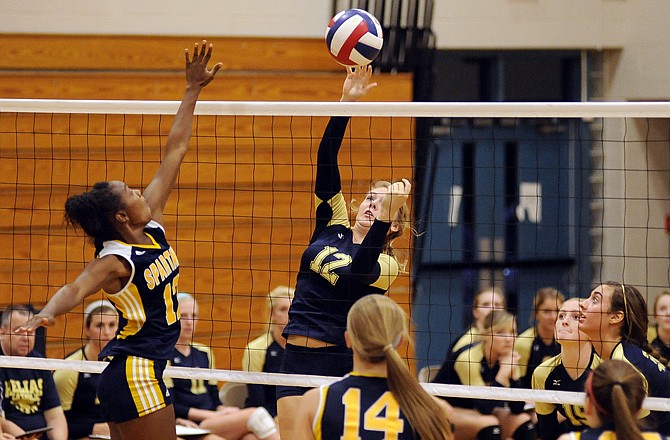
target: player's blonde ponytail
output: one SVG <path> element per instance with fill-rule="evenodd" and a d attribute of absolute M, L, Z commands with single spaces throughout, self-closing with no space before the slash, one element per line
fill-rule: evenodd
<path fill-rule="evenodd" d="M 425 391 L 411 373 L 404 361 L 395 349 L 403 338 L 408 336 L 407 318 L 403 310 L 394 301 L 387 297 L 373 294 L 363 297 L 354 304 L 348 315 L 347 328 L 353 349 L 362 359 L 373 363 L 386 362 L 387 366 L 389 388 L 407 419 L 422 440 L 443 440 L 452 438 L 451 424 L 442 408 L 432 396 Z"/>

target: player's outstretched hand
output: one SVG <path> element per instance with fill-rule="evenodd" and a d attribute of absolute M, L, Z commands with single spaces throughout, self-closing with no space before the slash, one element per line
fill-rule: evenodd
<path fill-rule="evenodd" d="M 190 57 L 188 49 L 185 50 L 186 72 L 187 84 L 189 88 L 194 86 L 203 88 L 213 80 L 216 74 L 222 66 L 222 63 L 218 63 L 210 70 L 207 69 L 207 65 L 211 58 L 213 47 L 212 43 L 208 45 L 206 40 L 203 40 L 201 45 L 195 42 L 193 57 Z"/>
<path fill-rule="evenodd" d="M 372 68 L 369 64 L 368 66 L 351 67 L 347 67 L 347 76 L 344 82 L 342 92 L 341 102 L 354 102 L 367 94 L 369 90 L 377 86 L 377 82 L 369 83 L 372 76 Z"/>
<path fill-rule="evenodd" d="M 15 330 L 15 333 L 33 332 L 38 328 L 42 326 L 51 326 L 55 324 L 55 319 L 53 316 L 39 313 L 32 316 L 23 326 L 19 327 Z"/>
<path fill-rule="evenodd" d="M 411 190 L 411 184 L 408 179 L 403 178 L 401 181 L 395 182 L 390 185 L 382 201 L 382 207 L 379 219 L 383 221 L 391 222 L 400 208 L 404 205 L 408 198 Z"/>

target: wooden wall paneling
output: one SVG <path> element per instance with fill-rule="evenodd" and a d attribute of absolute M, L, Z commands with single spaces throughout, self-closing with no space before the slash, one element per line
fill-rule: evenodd
<path fill-rule="evenodd" d="M 239 368 L 243 346 L 264 330 L 266 293 L 278 284 L 294 285 L 300 257 L 312 229 L 314 157 L 327 117 L 221 117 L 198 116 L 190 153 L 183 164 L 176 190 L 166 207 L 165 226 L 181 262 L 181 289 L 196 294 L 203 316 L 195 340 L 213 345 L 220 368 Z M 155 172 L 173 116 L 127 115 L 35 115 L 0 113 L 0 248 L 12 250 L 0 256 L 0 287 L 12 295 L 0 297 L 0 307 L 12 302 L 31 302 L 40 308 L 60 286 L 76 277 L 94 252 L 81 233 L 64 228 L 62 207 L 68 195 L 86 190 L 96 180 L 122 179 L 132 186 L 143 187 Z M 0 97 L 15 98 L 180 100 L 184 85 L 181 47 L 192 47 L 193 37 L 49 36 L 0 34 Z M 225 68 L 203 93 L 201 100 L 338 101 L 344 70 L 329 58 L 322 40 L 212 39 Z M 412 176 L 413 119 L 407 118 L 353 118 L 342 149 L 341 165 L 345 196 L 363 197 L 371 180 Z M 71 312 L 48 329 L 48 356 L 61 357 L 81 346 L 83 305 Z M 369 101 L 410 101 L 412 97 L 412 75 L 383 75 L 376 76 L 379 86 L 369 94 Z M 389 294 L 409 309 L 410 277 L 403 273 Z M 409 248 L 408 240 L 398 246 Z"/>

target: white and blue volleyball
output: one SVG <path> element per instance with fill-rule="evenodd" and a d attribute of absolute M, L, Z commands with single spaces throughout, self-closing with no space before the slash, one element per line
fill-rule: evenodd
<path fill-rule="evenodd" d="M 334 16 L 327 27 L 326 36 L 326 43 L 332 57 L 339 63 L 345 66 L 365 66 L 371 63 L 378 55 L 382 49 L 383 41 L 382 29 L 380 23 L 372 14 L 360 9 L 350 9 L 341 12 Z"/>

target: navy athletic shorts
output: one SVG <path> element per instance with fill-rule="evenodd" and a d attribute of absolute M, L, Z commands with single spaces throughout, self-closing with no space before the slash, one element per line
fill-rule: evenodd
<path fill-rule="evenodd" d="M 140 357 L 125 355 L 116 355 L 102 373 L 98 388 L 98 397 L 108 421 L 115 423 L 120 423 L 135 419 L 152 413 L 172 404 L 172 397 L 167 389 L 162 375 L 168 361 L 156 361 Z"/>
<path fill-rule="evenodd" d="M 332 346 L 320 348 L 312 348 L 286 344 L 280 371 L 281 373 L 330 376 L 341 377 L 351 372 L 353 368 L 353 358 L 352 351 L 344 346 Z M 293 386 L 277 386 L 277 399 L 285 397 L 302 395 L 311 388 Z"/>

